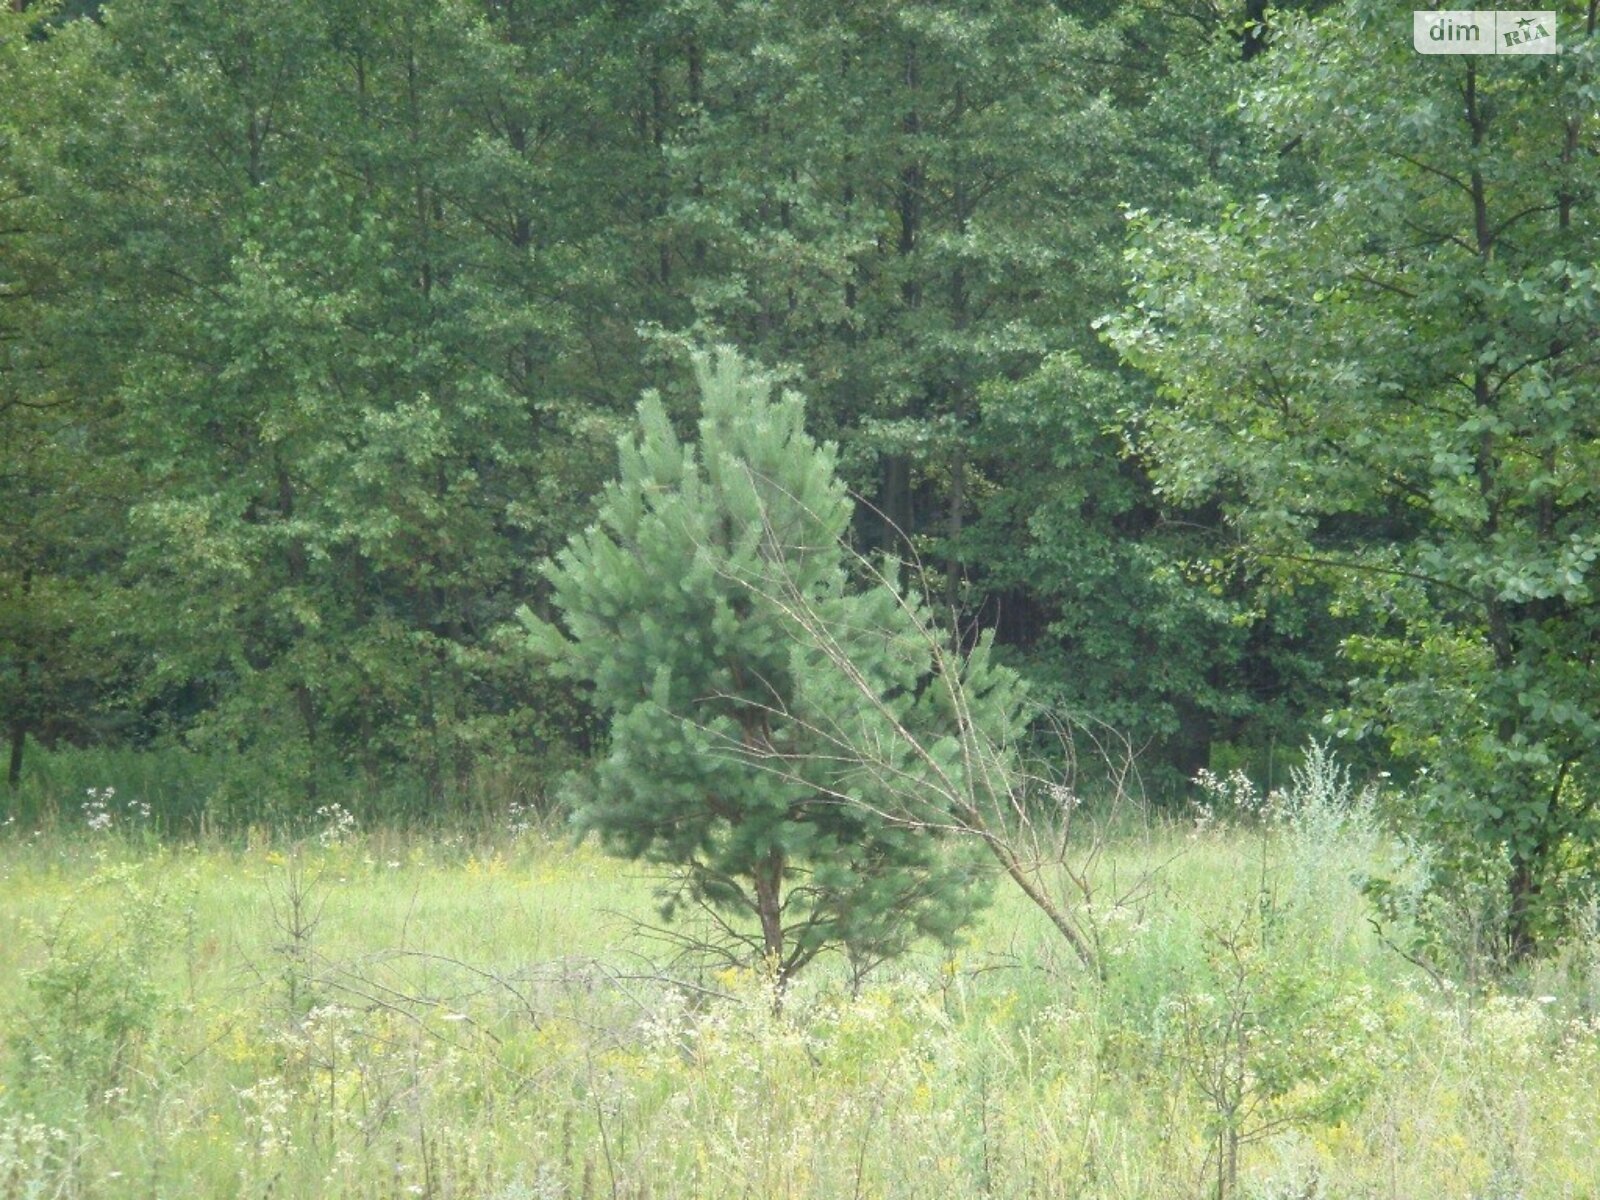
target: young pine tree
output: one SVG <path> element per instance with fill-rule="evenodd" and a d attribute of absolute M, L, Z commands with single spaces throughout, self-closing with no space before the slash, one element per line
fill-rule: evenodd
<path fill-rule="evenodd" d="M 891 957 L 921 934 L 948 941 L 988 896 L 975 857 L 981 841 L 939 837 L 958 822 L 938 799 L 962 769 L 961 732 L 981 731 L 991 744 L 1008 744 L 1022 719 L 1016 678 L 982 660 L 984 683 L 954 709 L 936 673 L 943 656 L 925 612 L 898 592 L 891 577 L 852 582 L 844 538 L 853 506 L 836 474 L 834 448 L 806 436 L 800 397 L 772 398 L 770 384 L 730 352 L 695 362 L 703 401 L 696 446 L 679 442 L 657 395 L 647 394 L 638 407 L 638 435 L 620 440 L 620 476 L 602 496 L 598 521 L 543 568 L 562 629 L 522 611 L 536 651 L 567 675 L 592 685 L 594 703 L 610 717 L 609 751 L 579 786 L 577 820 L 615 852 L 675 867 L 689 896 L 710 908 L 762 956 L 780 984 L 828 946 L 844 948 L 858 964 Z"/>

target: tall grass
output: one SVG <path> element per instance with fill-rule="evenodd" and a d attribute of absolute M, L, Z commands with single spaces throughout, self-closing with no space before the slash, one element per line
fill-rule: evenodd
<path fill-rule="evenodd" d="M 20 787 L 0 794 L 0 829 L 35 831 L 69 830 L 82 823 L 94 794 L 112 788 L 119 800 L 112 817 L 163 838 L 249 838 L 252 829 L 269 828 L 279 835 L 301 836 L 326 824 L 318 810 L 334 805 L 366 821 L 380 817 L 387 827 L 450 832 L 495 830 L 513 813 L 526 822 L 549 823 L 557 818 L 548 797 L 550 769 L 512 761 L 485 764 L 462 780 L 451 781 L 447 797 L 431 796 L 420 775 L 401 774 L 376 780 L 330 769 L 320 781 L 316 797 L 308 797 L 303 786 L 274 773 L 269 763 L 194 752 L 171 745 L 156 749 L 100 747 L 47 749 L 30 743 Z"/>
<path fill-rule="evenodd" d="M 68 811 L 52 831 L 6 830 L 0 849 L 0 1200 L 39 1196 L 634 1198 L 1062 1197 L 1127 1200 L 1204 1197 L 1573 1198 L 1593 1196 L 1600 1169 L 1600 1026 L 1593 1009 L 1594 943 L 1579 939 L 1522 993 L 1475 994 L 1440 983 L 1384 946 L 1366 921 L 1359 881 L 1388 851 L 1364 797 L 1325 775 L 1266 804 L 1152 828 L 1117 842 L 1095 869 L 1156 882 L 1128 904 L 1096 916 L 1110 966 L 1104 984 L 1085 974 L 1033 908 L 1005 894 L 955 953 L 926 948 L 852 986 L 848 963 L 821 963 L 790 984 L 780 1016 L 759 971 L 674 972 L 641 928 L 656 919 L 651 875 L 504 815 L 466 832 L 400 833 L 327 813 L 295 839 L 267 836 L 176 845 L 145 836 L 131 819 L 97 831 Z"/>

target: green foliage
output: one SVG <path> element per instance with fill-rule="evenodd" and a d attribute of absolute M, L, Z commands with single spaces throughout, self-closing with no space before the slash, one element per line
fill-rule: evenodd
<path fill-rule="evenodd" d="M 1147 417 L 1144 440 L 1162 486 L 1179 498 L 1219 502 L 1254 558 L 1290 582 L 1318 581 L 1332 589 L 1333 610 L 1359 626 L 1343 642 L 1350 693 L 1339 727 L 1348 736 L 1382 739 L 1403 764 L 1424 773 L 1415 819 L 1436 851 L 1435 879 L 1445 889 L 1488 881 L 1503 894 L 1507 939 L 1521 957 L 1558 930 L 1595 867 L 1596 676 L 1589 659 L 1598 619 L 1591 586 L 1597 514 L 1595 421 L 1600 378 L 1594 331 L 1600 321 L 1592 174 L 1595 38 L 1577 25 L 1561 58 L 1445 56 L 1421 60 L 1389 31 L 1391 9 L 1354 2 L 1324 21 L 1289 23 L 1249 104 L 1262 169 L 1292 140 L 1294 166 L 1270 193 L 1228 201 L 1204 223 L 1139 218 L 1131 258 L 1137 304 L 1111 325 L 1115 345 L 1158 380 L 1164 399 Z"/>
<path fill-rule="evenodd" d="M 660 48 L 647 67 L 665 146 L 661 276 L 689 307 L 660 337 L 730 341 L 806 380 L 814 427 L 840 444 L 840 473 L 866 499 L 855 519 L 857 543 L 920 559 L 943 578 L 929 588 L 944 608 L 996 631 L 1011 660 L 1053 700 L 1116 725 L 1185 777 L 1204 760 L 1206 742 L 1233 723 L 1279 721 L 1278 736 L 1299 737 L 1293 720 L 1317 699 L 1292 620 L 1253 631 L 1241 587 L 1216 600 L 1181 568 L 1206 551 L 1124 452 L 1125 411 L 1137 398 L 1093 336 L 1090 320 L 1122 298 L 1116 263 L 1123 202 L 1171 204 L 1191 180 L 1197 126 L 1233 122 L 1232 95 L 1186 86 L 1181 113 L 1144 114 L 1167 70 L 1167 15 L 1087 12 L 995 0 L 980 4 L 756 5 L 730 11 L 695 3 L 658 18 Z M 1215 64 L 1206 52 L 1187 75 L 1203 77 Z M 1279 656 L 1258 647 L 1279 640 L 1290 646 Z"/>
<path fill-rule="evenodd" d="M 78 266 L 61 255 L 58 211 L 49 203 L 58 146 L 38 136 L 38 128 L 59 128 L 71 106 L 67 96 L 84 80 L 83 62 L 70 52 L 57 53 L 37 41 L 41 15 L 9 11 L 0 15 L 0 513 L 0 708 L 10 790 L 19 786 L 28 742 L 51 744 L 64 737 L 84 740 L 117 727 L 105 719 L 106 702 L 126 680 L 127 650 L 113 634 L 123 610 L 113 577 L 125 531 L 117 472 L 104 457 L 99 425 L 108 414 L 104 396 L 66 386 L 56 368 L 71 293 L 82 284 Z"/>
<path fill-rule="evenodd" d="M 991 381 L 980 389 L 982 421 L 974 440 L 1008 470 L 974 515 L 970 536 L 981 552 L 983 579 L 999 600 L 996 613 L 1033 688 L 1055 707 L 1107 723 L 1142 747 L 1147 786 L 1158 796 L 1180 789 L 1223 737 L 1244 739 L 1256 750 L 1301 738 L 1307 716 L 1332 703 L 1322 665 L 1336 648 L 1336 627 L 1317 617 L 1310 597 L 1271 593 L 1248 571 L 1228 562 L 1214 519 L 1153 494 L 1143 466 L 1125 458 L 1132 413 L 1147 401 L 1141 389 L 1073 355 L 1055 355 L 1021 382 Z"/>
<path fill-rule="evenodd" d="M 116 896 L 105 924 L 89 924 L 70 903 L 39 934 L 46 955 L 42 964 L 24 972 L 29 1004 L 19 1015 L 9 1047 L 14 1059 L 11 1074 L 25 1093 L 62 1092 L 80 1102 L 107 1102 L 112 1091 L 125 1085 L 168 1000 L 153 983 L 152 966 L 160 949 L 182 938 L 186 921 L 182 895 L 161 884 L 142 883 L 135 868 L 120 864 L 103 867 L 82 884 L 85 894 L 103 890 Z"/>
<path fill-rule="evenodd" d="M 1031 4 L 677 5 L 668 10 L 397 0 L 220 4 L 153 0 L 70 21 L 81 5 L 5 16 L 0 214 L 0 415 L 8 441 L 0 496 L 19 519 L 0 534 L 0 689 L 14 741 L 176 742 L 241 764 L 207 811 L 209 820 L 293 819 L 354 788 L 436 812 L 471 795 L 479 770 L 552 776 L 594 739 L 592 716 L 570 689 L 530 671 L 494 633 L 536 585 L 528 569 L 578 527 L 622 418 L 615 400 L 659 375 L 669 413 L 693 400 L 669 382 L 674 344 L 727 339 L 811 382 L 813 425 L 840 445 L 840 475 L 872 500 L 852 521 L 857 542 L 935 563 L 941 607 L 988 627 L 1052 697 L 1115 722 L 1188 774 L 1213 738 L 1288 737 L 1318 678 L 1304 663 L 1322 651 L 1291 604 L 1251 605 L 1245 578 L 1214 595 L 1181 568 L 1204 554 L 1123 449 L 1131 393 L 1089 326 L 1117 300 L 1118 205 L 1174 198 L 1214 161 L 1237 173 L 1236 115 L 1211 82 L 1215 63 L 1142 9 L 1059 11 Z M 1232 17 L 1200 16 L 1223 55 Z"/>
<path fill-rule="evenodd" d="M 640 402 L 638 437 L 621 440 L 619 479 L 605 490 L 598 522 L 544 569 L 565 633 L 525 612 L 535 646 L 563 672 L 592 686 L 594 703 L 611 717 L 611 743 L 578 807 L 578 821 L 619 852 L 681 868 L 689 895 L 719 911 L 757 918 L 760 951 L 783 979 L 832 944 L 867 962 L 894 955 L 919 933 L 949 940 L 985 894 L 966 847 L 941 847 L 933 833 L 951 819 L 917 794 L 916 779 L 928 766 L 903 748 L 903 728 L 958 731 L 917 618 L 888 580 L 863 589 L 850 581 L 843 542 L 853 509 L 835 472 L 835 451 L 805 435 L 800 397 L 770 398 L 771 385 L 728 352 L 695 361 L 703 403 L 696 444 L 680 444 L 656 395 Z M 963 718 L 999 739 L 1015 735 L 1019 699 L 1003 675 L 991 676 Z M 935 744 L 937 770 L 954 775 L 964 769 L 956 738 Z M 874 770 L 854 752 L 864 744 L 887 747 L 894 770 Z"/>
<path fill-rule="evenodd" d="M 558 544 L 600 471 L 607 415 L 562 366 L 577 349 L 592 369 L 596 336 L 573 317 L 604 265 L 582 211 L 529 199 L 550 187 L 532 129 L 556 110 L 582 111 L 589 95 L 545 69 L 590 33 L 558 20 L 535 28 L 464 6 L 401 3 L 366 5 L 139 5 L 108 12 L 104 26 L 75 22 L 18 53 L 40 77 L 49 133 L 31 139 L 27 196 L 41 259 L 60 279 L 25 345 L 32 386 L 75 400 L 29 451 L 39 479 L 23 512 L 48 515 L 33 573 L 20 688 L 45 696 L 77 667 L 61 629 L 86 630 L 102 664 L 129 664 L 108 683 L 91 675 L 90 699 L 112 698 L 144 737 L 173 733 L 192 747 L 244 759 L 248 776 L 213 816 L 286 816 L 359 776 L 366 788 L 419 779 L 433 808 L 467 791 L 480 762 L 514 763 L 583 731 L 571 697 L 526 677 L 492 637 L 528 589 L 527 563 Z M 17 603 L 0 612 L 0 646 L 9 643 Z M 13 594 L 8 553 L 0 600 Z M 79 492 L 97 504 L 75 519 Z"/>
<path fill-rule="evenodd" d="M 1350 969 L 1350 950 L 1367 934 L 1355 892 L 1384 850 L 1371 788 L 1360 793 L 1325 745 L 1312 741 L 1284 789 L 1265 794 L 1240 770 L 1225 778 L 1203 772 L 1194 839 L 1228 838 L 1241 888 L 1225 900 L 1167 907 L 1132 930 L 1117 930 L 1107 1008 L 1115 1017 L 1110 1048 L 1126 1056 L 1113 1060 L 1136 1071 L 1154 1071 L 1150 1081 L 1161 1088 L 1181 1087 L 1203 1115 L 1207 1193 L 1221 1198 L 1239 1194 L 1241 1162 L 1250 1146 L 1289 1131 L 1333 1127 L 1361 1110 L 1392 1054 L 1386 1016 L 1375 1007 L 1372 980 Z"/>
<path fill-rule="evenodd" d="M 1284 1129 L 1335 1123 L 1359 1109 L 1381 1070 L 1372 1050 L 1378 1030 L 1370 1012 L 1370 998 L 1349 982 L 1329 975 L 1323 966 L 1284 955 L 1285 945 L 1269 932 L 1270 910 L 1229 927 L 1209 928 L 1195 977 L 1156 1014 L 1153 1038 L 1157 1060 L 1172 1067 L 1201 1100 L 1212 1145 L 1209 1157 L 1219 1198 L 1236 1194 L 1241 1154 L 1246 1147 Z"/>
<path fill-rule="evenodd" d="M 930 564 L 925 589 L 943 613 L 984 628 L 1049 703 L 1116 725 L 1144 750 L 1152 784 L 1187 779 L 1220 741 L 1255 751 L 1302 739 L 1307 715 L 1350 700 L 1345 722 L 1405 776 L 1430 765 L 1418 819 L 1437 832 L 1440 888 L 1502 879 L 1519 945 L 1561 920 L 1590 842 L 1594 695 L 1578 647 L 1587 644 L 1594 302 L 1590 161 L 1593 53 L 1577 19 L 1562 59 L 1477 64 L 1478 132 L 1458 116 L 1464 60 L 1415 62 L 1372 4 L 1289 3 L 1269 51 L 1255 0 L 1173 16 L 1155 5 L 707 3 L 649 9 L 570 2 L 149 0 L 78 20 L 79 3 L 0 14 L 0 615 L 0 701 L 16 775 L 35 746 L 179 744 L 236 766 L 199 801 L 212 823 L 302 819 L 324 802 L 380 802 L 410 819 L 475 801 L 485 778 L 521 777 L 532 791 L 593 748 L 600 729 L 579 688 L 528 666 L 500 629 L 540 584 L 531 568 L 581 526 L 624 417 L 617 400 L 655 379 L 674 421 L 695 403 L 672 369 L 677 346 L 729 340 L 810 387 L 812 427 L 838 445 L 839 476 L 868 499 L 850 521 L 854 543 Z M 1094 318 L 1125 301 L 1117 264 L 1125 205 L 1190 223 L 1140 218 L 1146 310 L 1117 336 L 1179 399 L 1169 410 L 1095 338 Z"/>

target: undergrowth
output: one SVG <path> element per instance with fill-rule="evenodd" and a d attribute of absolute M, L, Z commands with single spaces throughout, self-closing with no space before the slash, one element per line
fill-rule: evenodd
<path fill-rule="evenodd" d="M 793 981 L 776 1015 L 769 980 L 755 969 L 672 969 L 644 932 L 654 920 L 654 881 L 505 808 L 470 831 L 421 836 L 370 826 L 349 808 L 328 806 L 296 834 L 176 846 L 147 837 L 134 817 L 94 830 L 81 812 L 44 833 L 8 828 L 0 845 L 0 1200 L 42 1196 L 633 1198 L 1069 1197 L 1081 1200 L 1588 1197 L 1600 1172 L 1600 931 L 1593 923 L 1521 982 L 1485 986 L 1413 963 L 1374 932 L 1362 885 L 1399 852 L 1381 830 L 1380 801 L 1313 754 L 1287 789 L 1267 797 L 1239 777 L 1209 786 L 1202 810 L 1114 843 L 1095 869 L 1153 879 L 1135 900 L 1097 918 L 1108 966 L 1104 983 L 1080 970 L 1029 906 L 1005 897 L 955 952 L 930 948 L 857 980 L 842 960 Z"/>

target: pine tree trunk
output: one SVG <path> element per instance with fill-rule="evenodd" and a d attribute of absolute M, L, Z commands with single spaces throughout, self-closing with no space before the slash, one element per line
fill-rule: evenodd
<path fill-rule="evenodd" d="M 957 616 L 960 600 L 961 566 L 959 545 L 964 526 L 965 490 L 964 486 L 965 464 L 962 450 L 958 445 L 952 462 L 951 491 L 947 535 L 950 543 L 946 559 L 945 601 L 952 627 L 953 651 L 961 653 L 961 622 Z"/>
<path fill-rule="evenodd" d="M 884 549 L 897 556 L 904 556 L 912 531 L 913 517 L 910 490 L 911 471 L 908 457 L 900 452 L 884 456 L 879 508 L 884 522 Z"/>
<path fill-rule="evenodd" d="M 783 981 L 781 976 L 784 945 L 781 908 L 782 902 L 781 889 L 783 869 L 783 856 L 774 850 L 754 872 L 754 884 L 758 917 L 762 932 L 764 957 L 773 969 L 780 972 L 777 982 L 780 991 Z"/>

